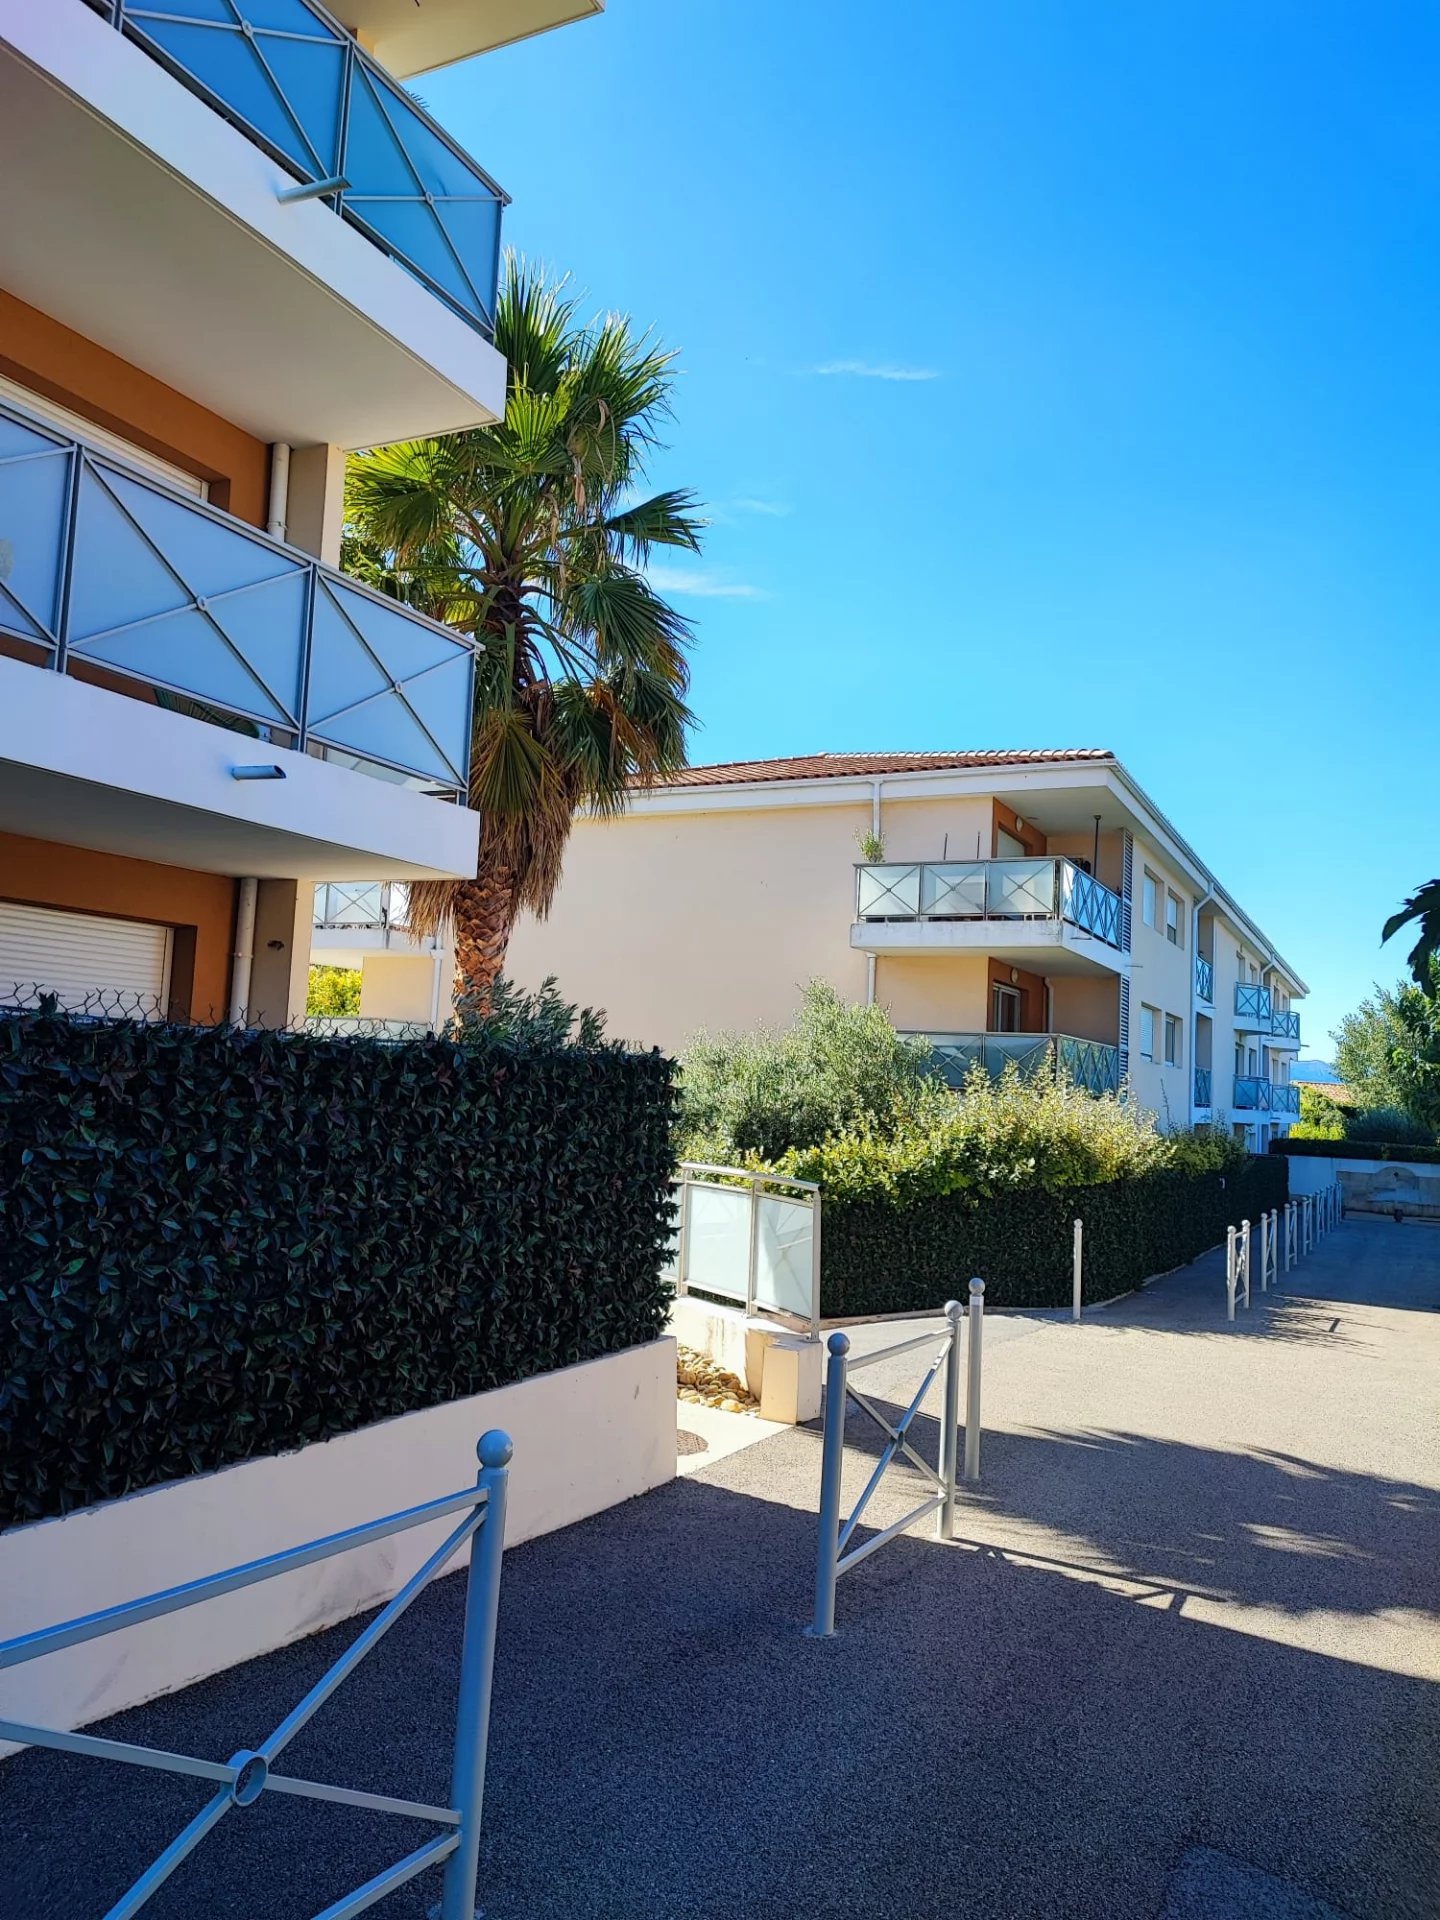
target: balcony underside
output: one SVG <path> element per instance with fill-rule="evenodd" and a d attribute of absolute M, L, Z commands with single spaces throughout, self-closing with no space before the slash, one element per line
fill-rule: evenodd
<path fill-rule="evenodd" d="M 349 28 L 359 30 L 365 43 L 389 70 L 403 79 L 601 12 L 605 0 L 428 0 L 422 9 L 412 0 L 329 0 L 330 10 Z"/>
<path fill-rule="evenodd" d="M 448 877 L 474 873 L 479 822 L 470 810 L 178 713 L 15 660 L 0 658 L 0 831 L 202 871 L 273 878 L 344 879 Z M 232 768 L 250 763 L 276 764 L 285 772 L 283 780 L 235 780 Z"/>
<path fill-rule="evenodd" d="M 1100 940 L 1064 922 L 1049 920 L 985 920 L 871 920 L 852 923 L 850 941 L 853 949 L 893 958 L 915 955 L 980 953 L 1000 961 L 1053 975 L 1114 976 L 1127 970 L 1126 956 Z"/>
<path fill-rule="evenodd" d="M 0 0 L 0 172 L 6 183 L 0 234 L 0 281 L 12 294 L 264 440 L 357 447 L 491 422 L 504 406 L 503 359 L 464 319 L 320 201 L 280 202 L 296 179 L 80 0 Z"/>

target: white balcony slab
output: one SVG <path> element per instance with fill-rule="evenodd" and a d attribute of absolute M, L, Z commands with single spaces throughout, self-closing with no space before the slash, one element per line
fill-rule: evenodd
<path fill-rule="evenodd" d="M 281 202 L 295 178 L 81 0 L 0 0 L 0 172 L 6 181 L 4 221 L 0 221 L 0 281 L 11 293 L 266 441 L 357 447 L 486 424 L 504 411 L 504 360 L 477 331 L 371 241 L 320 201 Z"/>
<path fill-rule="evenodd" d="M 852 924 L 850 938 L 851 949 L 888 956 L 977 952 L 1029 967 L 1044 958 L 1038 970 L 1051 974 L 1121 974 L 1128 970 L 1128 956 L 1094 936 L 1060 920 L 914 920 L 860 921 Z"/>
<path fill-rule="evenodd" d="M 474 874 L 480 819 L 470 809 L 36 666 L 0 657 L 0 830 L 202 871 L 308 880 L 455 877 Z M 286 776 L 281 780 L 236 780 L 235 765 L 276 763 Z"/>

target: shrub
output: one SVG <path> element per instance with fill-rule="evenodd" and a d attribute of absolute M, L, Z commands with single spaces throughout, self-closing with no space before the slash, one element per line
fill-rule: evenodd
<path fill-rule="evenodd" d="M 1133 1177 L 1169 1164 L 1171 1149 L 1149 1115 L 1110 1096 L 1096 1098 L 1062 1082 L 1023 1079 L 1011 1068 L 996 1082 L 976 1068 L 961 1093 L 929 1083 L 881 1126 L 868 1123 L 779 1156 L 776 1170 L 819 1182 L 827 1197 L 842 1200 L 888 1199 L 903 1205 L 925 1198 L 965 1191 L 978 1198 L 1008 1191 L 1039 1189 L 1048 1191 Z"/>
<path fill-rule="evenodd" d="M 342 1017 L 359 1015 L 362 978 L 361 970 L 312 964 L 308 976 L 306 1014 L 312 1017 Z"/>
<path fill-rule="evenodd" d="M 1099 1186 L 1008 1191 L 977 1200 L 965 1193 L 938 1194 L 906 1204 L 880 1199 L 825 1205 L 823 1232 L 822 1312 L 830 1316 L 935 1310 L 949 1298 L 964 1300 L 972 1276 L 985 1279 L 987 1306 L 1040 1307 L 1069 1305 L 1072 1282 L 1072 1222 L 1077 1216 L 1085 1222 L 1085 1299 L 1098 1300 L 1120 1294 L 1224 1241 L 1226 1227 L 1286 1204 L 1289 1174 L 1282 1161 L 1245 1157 L 1242 1165 L 1225 1173 L 1164 1170 Z"/>
<path fill-rule="evenodd" d="M 932 1054 L 926 1043 L 898 1036 L 881 1007 L 852 1007 L 825 982 L 811 981 L 793 1025 L 784 1032 L 700 1037 L 681 1059 L 682 1158 L 747 1161 L 754 1156 L 767 1161 L 850 1128 L 887 1123 L 893 1112 L 911 1102 L 932 1073 Z"/>
<path fill-rule="evenodd" d="M 403 1043 L 64 1018 L 54 1004 L 0 1016 L 0 1525 L 58 1513 L 171 1478 L 288 1448 L 648 1340 L 663 1329 L 669 1296 L 659 1277 L 669 1232 L 674 1103 L 671 1062 L 611 1045 L 577 1045 L 556 1036 L 557 1002 L 521 1036 L 471 1023 L 458 1036 Z"/>

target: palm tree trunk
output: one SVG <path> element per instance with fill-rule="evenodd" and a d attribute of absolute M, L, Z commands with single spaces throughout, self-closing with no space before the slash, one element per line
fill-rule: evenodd
<path fill-rule="evenodd" d="M 457 1003 L 464 1002 L 475 1012 L 488 1012 L 491 992 L 502 972 L 516 912 L 516 887 L 514 870 L 510 865 L 485 858 L 483 848 L 476 880 L 455 883 L 453 898 L 456 962 L 455 990 Z"/>

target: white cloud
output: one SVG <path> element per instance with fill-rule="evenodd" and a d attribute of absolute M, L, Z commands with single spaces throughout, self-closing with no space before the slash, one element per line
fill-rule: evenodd
<path fill-rule="evenodd" d="M 736 511 L 768 517 L 788 517 L 794 510 L 788 503 L 753 497 L 739 497 L 731 503 Z"/>
<path fill-rule="evenodd" d="M 660 565 L 651 565 L 647 570 L 650 583 L 659 592 L 691 597 L 754 600 L 766 598 L 764 591 L 753 585 L 727 582 L 710 573 Z"/>
<path fill-rule="evenodd" d="M 871 363 L 858 360 L 838 360 L 819 365 L 812 370 L 819 376 L 847 376 L 895 382 L 923 382 L 941 378 L 939 371 L 935 369 Z"/>

